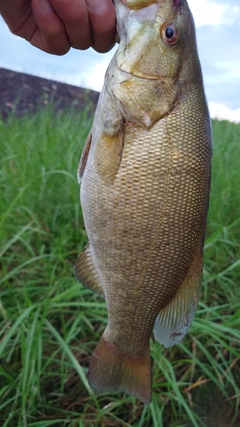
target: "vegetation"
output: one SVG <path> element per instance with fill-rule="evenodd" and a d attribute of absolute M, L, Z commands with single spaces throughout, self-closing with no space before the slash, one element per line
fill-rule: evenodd
<path fill-rule="evenodd" d="M 196 317 L 187 335 L 179 346 L 166 350 L 156 342 L 150 342 L 153 361 L 153 402 L 146 406 L 132 397 L 119 393 L 94 395 L 87 382 L 86 375 L 89 358 L 106 325 L 107 315 L 104 301 L 82 287 L 73 276 L 73 263 L 87 241 L 79 200 L 79 187 L 76 180 L 76 171 L 80 154 L 91 124 L 91 118 L 87 111 L 80 113 L 66 112 L 56 115 L 50 109 L 20 120 L 12 116 L 7 122 L 0 122 L 1 153 L 0 182 L 1 193 L 0 206 L 0 426 L 5 427 L 45 427 L 49 426 L 90 427 L 106 427 L 219 426 L 219 419 L 225 420 L 224 426 L 238 425 L 240 393 L 240 227 L 239 173 L 240 167 L 240 125 L 222 121 L 213 121 L 214 148 L 212 188 L 205 253 L 205 264 L 201 298 Z"/>

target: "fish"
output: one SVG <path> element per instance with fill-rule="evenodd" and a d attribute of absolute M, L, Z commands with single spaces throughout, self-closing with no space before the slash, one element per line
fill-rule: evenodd
<path fill-rule="evenodd" d="M 108 313 L 107 326 L 91 357 L 87 380 L 95 393 L 120 391 L 132 395 L 148 405 L 152 398 L 152 382 L 150 349 L 149 345 L 152 334 L 157 341 L 167 348 L 180 342 L 188 330 L 195 315 L 199 298 L 203 265 L 203 249 L 209 200 L 211 174 L 212 140 L 211 124 L 204 89 L 202 72 L 197 49 L 194 20 L 186 0 L 114 0 L 119 38 L 119 46 L 108 67 L 91 129 L 81 156 L 77 177 L 81 183 L 80 196 L 85 226 L 89 241 L 75 263 L 75 277 L 86 287 L 105 299 Z"/>

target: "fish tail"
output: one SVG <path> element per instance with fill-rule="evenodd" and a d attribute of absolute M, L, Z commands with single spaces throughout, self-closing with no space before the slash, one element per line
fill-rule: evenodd
<path fill-rule="evenodd" d="M 107 341 L 104 336 L 100 340 L 91 358 L 88 376 L 89 384 L 95 392 L 110 392 L 119 390 L 135 396 L 140 399 L 143 403 L 148 404 L 151 402 L 151 368 L 149 347 L 146 351 L 145 354 L 140 356 L 131 354 L 126 354 L 120 351 L 116 345 Z"/>

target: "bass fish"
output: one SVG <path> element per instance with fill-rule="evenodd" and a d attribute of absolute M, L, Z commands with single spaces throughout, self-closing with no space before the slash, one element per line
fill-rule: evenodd
<path fill-rule="evenodd" d="M 204 92 L 202 74 L 197 50 L 194 21 L 186 0 L 115 0 L 119 46 L 109 65 L 97 107 L 93 124 L 81 157 L 78 174 L 81 185 L 80 197 L 89 243 L 75 263 L 75 275 L 83 285 L 105 298 L 108 312 L 108 324 L 91 358 L 88 376 L 90 385 L 95 392 L 102 392 L 119 390 L 131 394 L 147 404 L 151 402 L 151 365 L 149 343 L 152 331 L 156 340 L 167 347 L 177 344 L 186 333 L 195 315 L 199 296 L 202 272 L 202 255 L 209 199 L 212 149 L 210 119 Z"/>

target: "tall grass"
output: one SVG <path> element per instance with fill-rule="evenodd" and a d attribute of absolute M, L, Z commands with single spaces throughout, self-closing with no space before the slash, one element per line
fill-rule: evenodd
<path fill-rule="evenodd" d="M 4 427 L 97 426 L 159 427 L 164 426 L 218 426 L 225 416 L 225 425 L 236 425 L 240 396 L 240 286 L 240 241 L 239 237 L 240 217 L 239 185 L 240 155 L 240 126 L 226 122 L 213 122 L 214 142 L 213 175 L 208 228 L 205 249 L 205 264 L 201 299 L 196 317 L 187 335 L 181 344 L 167 351 L 156 342 L 151 342 L 151 352 L 153 360 L 153 402 L 148 406 L 131 397 L 120 393 L 94 395 L 87 382 L 86 375 L 90 355 L 106 325 L 107 316 L 104 302 L 77 283 L 73 276 L 73 263 L 87 241 L 79 201 L 79 189 L 76 179 L 76 171 L 80 154 L 91 124 L 91 118 L 86 111 L 78 114 L 67 112 L 57 115 L 48 109 L 30 117 L 26 117 L 20 120 L 12 116 L 8 122 L 0 122 L 1 167 L 0 172 L 0 270 L 0 425 Z"/>

